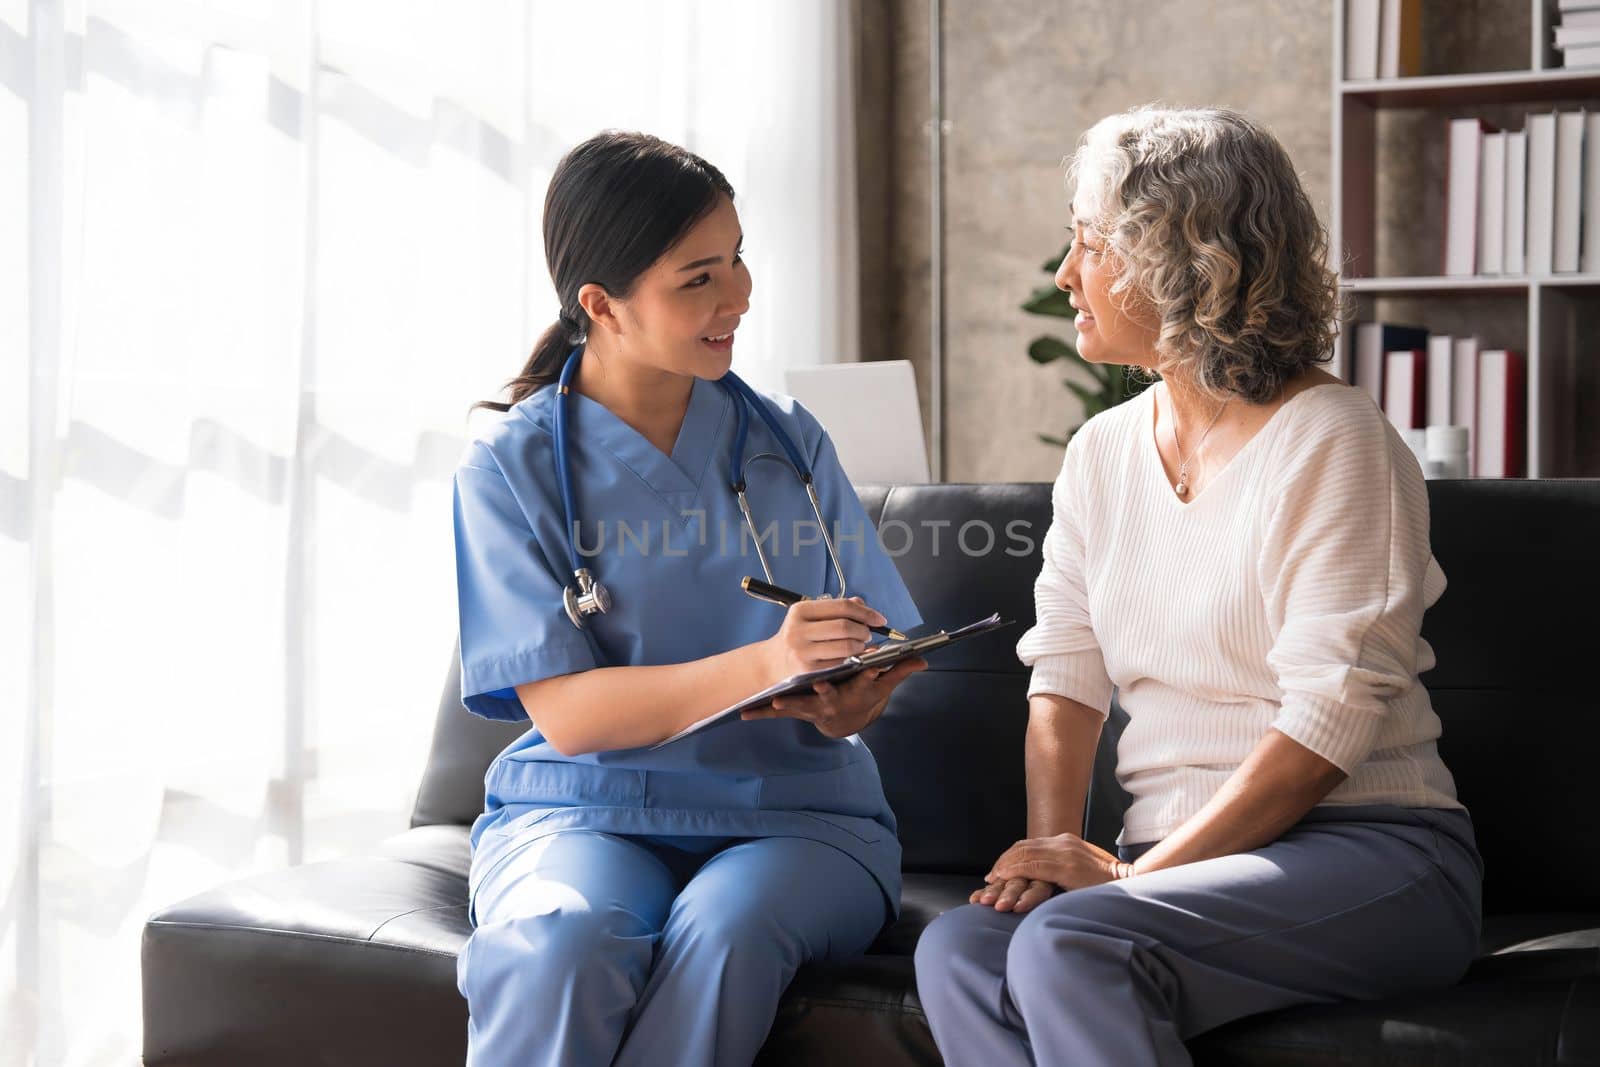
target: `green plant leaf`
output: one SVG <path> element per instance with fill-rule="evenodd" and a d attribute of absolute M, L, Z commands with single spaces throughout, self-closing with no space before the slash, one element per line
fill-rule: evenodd
<path fill-rule="evenodd" d="M 1065 342 L 1053 336 L 1041 336 L 1028 345 L 1028 354 L 1033 361 L 1042 365 L 1061 359 L 1078 359 L 1077 351 Z"/>
<path fill-rule="evenodd" d="M 1036 289 L 1021 306 L 1022 310 L 1034 314 L 1047 315 L 1071 319 L 1076 316 L 1076 310 L 1071 306 L 1067 293 L 1052 287 Z"/>
<path fill-rule="evenodd" d="M 1055 437 L 1044 433 L 1039 433 L 1036 435 L 1041 442 L 1055 446 L 1065 447 L 1069 444 L 1068 439 Z M 1068 434 L 1069 437 L 1076 432 L 1077 427 L 1074 427 Z"/>

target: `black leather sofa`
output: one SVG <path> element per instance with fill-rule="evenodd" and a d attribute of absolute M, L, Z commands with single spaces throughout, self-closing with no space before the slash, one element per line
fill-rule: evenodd
<path fill-rule="evenodd" d="M 1190 1043 L 1199 1064 L 1449 1064 L 1453 1065 L 1600 1064 L 1600 807 L 1595 772 L 1600 746 L 1595 682 L 1600 584 L 1600 481 L 1429 482 L 1434 548 L 1450 586 L 1424 623 L 1440 665 L 1425 678 L 1445 725 L 1442 751 L 1473 814 L 1488 869 L 1483 954 L 1458 987 L 1404 1000 L 1304 1007 L 1235 1022 Z M 464 1059 L 465 1006 L 454 985 L 455 955 L 470 932 L 464 910 L 468 823 L 481 807 L 481 774 L 516 731 L 469 716 L 458 704 L 454 670 L 445 683 L 432 750 L 409 829 L 366 855 L 274 872 L 218 888 L 163 910 L 149 920 L 142 942 L 146 1065 L 441 1065 Z M 903 915 L 858 962 L 804 970 L 788 992 L 759 1063 L 768 1064 L 935 1064 L 940 1062 L 914 993 L 911 952 L 919 931 L 938 913 L 964 900 L 980 872 L 1024 830 L 1023 740 L 1026 674 L 1012 652 L 1021 626 L 947 649 L 902 687 L 868 737 L 900 821 L 906 873 Z M 899 565 L 927 620 L 960 623 L 998 609 L 1028 624 L 1041 538 L 1050 514 L 1047 484 L 881 487 L 862 493 L 875 520 L 901 520 L 920 532 Z M 1109 845 L 1118 828 L 1122 799 L 1112 774 L 1120 716 L 1114 715 L 1097 764 L 1087 829 L 1090 838 Z M 956 544 L 960 526 L 972 519 L 1030 534 L 1031 553 L 1003 534 L 988 556 L 967 556 Z M 947 520 L 936 556 L 926 521 Z M 984 539 L 974 527 L 966 544 L 979 549 Z"/>

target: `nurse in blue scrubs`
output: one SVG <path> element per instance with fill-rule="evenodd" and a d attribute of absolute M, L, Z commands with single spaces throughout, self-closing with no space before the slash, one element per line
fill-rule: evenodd
<path fill-rule="evenodd" d="M 873 756 L 856 734 L 881 712 L 893 687 L 925 664 L 919 659 L 664 742 L 686 727 L 793 673 L 838 662 L 867 645 L 872 625 L 908 630 L 922 621 L 818 423 L 795 400 L 753 392 L 730 373 L 735 336 L 752 288 L 731 187 L 716 169 L 694 154 L 642 134 L 605 133 L 573 149 L 557 167 L 546 198 L 543 238 L 562 312 L 511 386 L 511 405 L 470 446 L 454 478 L 463 703 L 479 716 L 532 724 L 488 769 L 485 810 L 472 827 L 471 912 L 475 929 L 458 962 L 458 986 L 470 1004 L 469 1061 L 474 1067 L 603 1064 L 749 1065 L 764 1041 L 781 995 L 801 963 L 861 954 L 898 909 L 900 850 Z M 750 598 L 740 588 L 749 575 L 814 597 L 787 609 Z"/>

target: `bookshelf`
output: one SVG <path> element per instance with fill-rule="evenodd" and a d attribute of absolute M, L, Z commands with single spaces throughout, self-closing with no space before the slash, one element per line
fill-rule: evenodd
<path fill-rule="evenodd" d="M 1412 253 L 1410 260 L 1430 262 L 1435 274 L 1380 273 L 1380 265 L 1403 257 L 1384 254 L 1379 192 L 1386 148 L 1380 127 L 1402 114 L 1423 116 L 1413 127 L 1424 141 L 1437 135 L 1437 143 L 1417 149 L 1438 152 L 1448 118 L 1488 113 L 1521 128 L 1512 111 L 1522 105 L 1600 109 L 1600 68 L 1564 69 L 1550 42 L 1557 17 L 1555 0 L 1504 0 L 1501 21 L 1528 35 L 1524 69 L 1458 73 L 1428 73 L 1407 77 L 1354 81 L 1344 79 L 1346 0 L 1333 3 L 1331 250 L 1350 309 L 1348 323 L 1377 319 L 1431 326 L 1441 332 L 1480 333 L 1487 347 L 1516 347 L 1525 354 L 1527 371 L 1526 468 L 1528 478 L 1600 476 L 1600 274 L 1442 276 L 1443 184 L 1413 183 L 1414 210 L 1442 227 L 1428 234 L 1438 247 Z M 1347 338 L 1341 338 L 1332 370 L 1348 380 L 1351 372 Z"/>

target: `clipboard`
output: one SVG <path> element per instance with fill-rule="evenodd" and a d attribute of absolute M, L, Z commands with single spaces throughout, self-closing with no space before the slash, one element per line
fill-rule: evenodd
<path fill-rule="evenodd" d="M 843 661 L 837 665 L 791 676 L 729 707 L 707 716 L 650 748 L 659 748 L 698 731 L 722 719 L 765 706 L 778 697 L 810 692 L 818 681 L 839 682 L 847 680 L 867 669 L 886 670 L 899 661 L 1014 624 L 1015 620 L 1003 619 L 996 613 L 950 632 L 944 630 L 903 641 L 883 642 Z"/>

